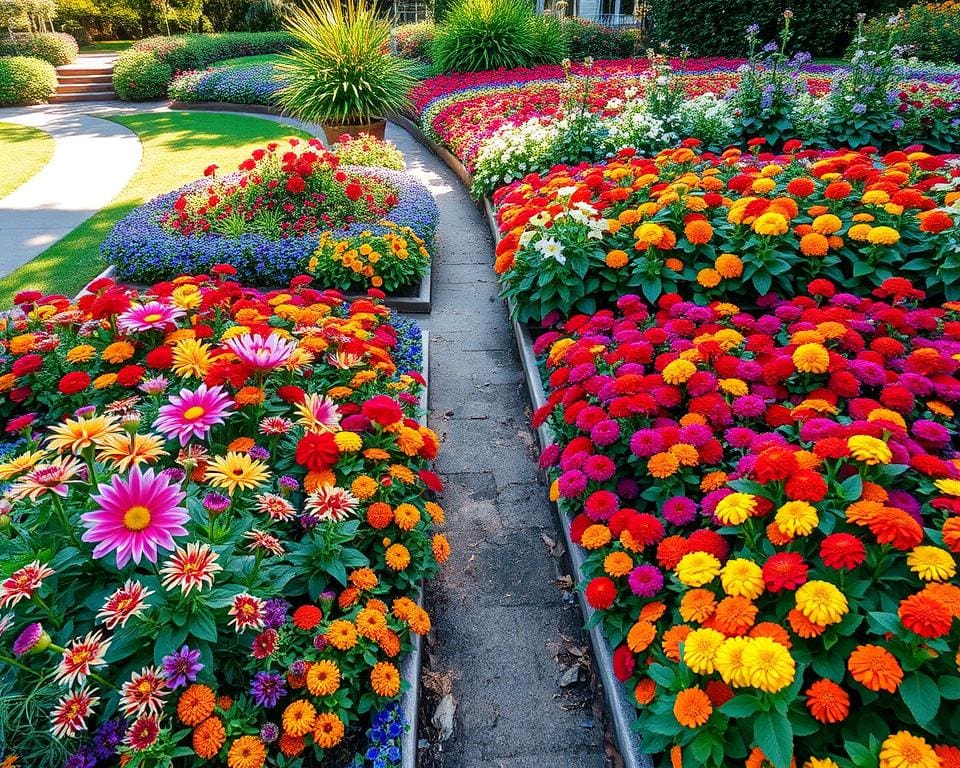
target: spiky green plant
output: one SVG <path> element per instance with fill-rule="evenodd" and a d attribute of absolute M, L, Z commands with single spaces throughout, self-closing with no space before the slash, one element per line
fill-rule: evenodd
<path fill-rule="evenodd" d="M 279 93 L 279 104 L 286 113 L 305 120 L 330 125 L 363 125 L 376 118 L 403 111 L 409 107 L 409 93 L 415 82 L 410 63 L 389 54 L 390 26 L 365 0 L 308 0 L 304 7 L 291 10 L 286 27 L 297 40 L 298 46 L 282 58 L 276 67 L 287 84 Z"/>
<path fill-rule="evenodd" d="M 449 13 L 446 20 L 438 29 L 430 49 L 436 69 L 442 72 L 466 72 L 532 66 L 538 63 L 538 49 L 539 37 L 532 5 L 526 0 L 461 0 Z"/>

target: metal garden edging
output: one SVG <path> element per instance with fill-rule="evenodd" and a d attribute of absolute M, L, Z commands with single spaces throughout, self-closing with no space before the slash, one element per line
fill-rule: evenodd
<path fill-rule="evenodd" d="M 615 738 L 626 768 L 652 768 L 653 763 L 648 755 L 642 753 L 640 740 L 630 727 L 635 715 L 635 708 L 628 699 L 624 687 L 613 675 L 613 653 L 599 626 L 594 626 L 589 632 L 589 638 L 597 664 L 597 670 Z M 533 348 L 533 341 L 529 329 L 516 320 L 512 301 L 508 300 L 507 305 L 532 407 L 536 409 L 545 403 L 546 399 Z M 393 119 L 447 166 L 469 190 L 472 184 L 472 178 L 463 165 L 450 151 L 432 142 L 416 124 L 406 117 Z M 569 526 L 564 515 L 556 504 L 551 504 L 557 517 L 571 563 L 575 582 L 579 588 L 582 582 L 581 567 L 585 559 L 584 553 L 570 538 Z M 478 201 L 488 225 L 495 244 L 500 238 L 494 209 L 489 197 Z M 552 432 L 545 423 L 535 430 L 541 449 L 554 442 Z M 577 589 L 578 600 L 585 619 L 589 621 L 594 612 L 587 602 L 583 589 Z"/>

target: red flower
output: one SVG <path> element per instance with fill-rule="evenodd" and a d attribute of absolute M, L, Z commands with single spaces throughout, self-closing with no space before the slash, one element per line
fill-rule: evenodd
<path fill-rule="evenodd" d="M 643 548 L 659 542 L 664 537 L 665 533 L 664 526 L 656 516 L 646 513 L 639 513 L 632 516 L 627 523 L 627 529 L 632 539 Z"/>
<path fill-rule="evenodd" d="M 346 195 L 351 201 L 355 201 L 359 200 L 363 193 L 362 187 L 357 182 L 352 182 L 346 186 L 345 191 Z"/>
<path fill-rule="evenodd" d="M 795 590 L 807 581 L 808 568 L 800 554 L 792 552 L 783 552 L 771 556 L 763 566 L 762 573 L 766 587 L 771 592 L 777 592 L 784 589 Z"/>
<path fill-rule="evenodd" d="M 152 350 L 146 354 L 145 361 L 148 367 L 155 369 L 167 369 L 171 367 L 173 356 L 172 349 L 167 346 L 162 346 Z"/>
<path fill-rule="evenodd" d="M 318 472 L 329 469 L 336 464 L 340 456 L 340 450 L 336 443 L 334 436 L 330 433 L 317 434 L 313 433 L 308 433 L 301 438 L 297 445 L 295 456 L 296 462 L 311 471 Z"/>
<path fill-rule="evenodd" d="M 298 607 L 293 614 L 293 621 L 296 626 L 303 630 L 311 630 L 317 626 L 323 618 L 323 614 L 320 608 L 309 604 Z"/>
<path fill-rule="evenodd" d="M 91 381 L 90 375 L 82 371 L 75 371 L 66 374 L 60 380 L 58 384 L 58 390 L 65 395 L 72 395 L 82 391 L 90 385 Z"/>
<path fill-rule="evenodd" d="M 865 547 L 857 537 L 846 533 L 834 533 L 825 537 L 820 546 L 820 555 L 825 565 L 831 568 L 839 570 L 851 570 L 857 567 L 865 560 L 866 554 Z"/>
<path fill-rule="evenodd" d="M 612 606 L 617 596 L 617 589 L 613 580 L 604 576 L 593 578 L 589 583 L 586 589 L 586 598 L 589 605 L 597 610 L 607 610 Z"/>
<path fill-rule="evenodd" d="M 40 355 L 34 354 L 29 354 L 15 360 L 11 369 L 14 376 L 18 377 L 32 373 L 40 369 L 43 364 L 43 359 Z"/>
<path fill-rule="evenodd" d="M 362 407 L 362 414 L 372 421 L 384 426 L 388 426 L 394 424 L 403 418 L 403 414 L 402 410 L 395 400 L 385 395 L 376 395 L 365 402 Z"/>
<path fill-rule="evenodd" d="M 285 186 L 286 186 L 287 191 L 293 194 L 298 194 L 304 191 L 306 185 L 302 176 L 294 174 L 287 181 Z"/>
<path fill-rule="evenodd" d="M 204 173 L 205 177 L 213 176 L 216 172 L 219 166 L 215 164 L 211 164 L 205 168 Z"/>
<path fill-rule="evenodd" d="M 285 402 L 293 404 L 296 403 L 303 403 L 305 398 L 305 393 L 303 389 L 294 385 L 286 385 L 280 387 L 278 390 L 278 396 Z"/>
<path fill-rule="evenodd" d="M 117 382 L 120 386 L 127 387 L 132 387 L 139 383 L 145 373 L 145 369 L 137 365 L 126 365 L 117 372 Z"/>
<path fill-rule="evenodd" d="M 911 596 L 902 601 L 898 610 L 898 614 L 904 626 L 912 632 L 922 637 L 932 639 L 942 637 L 950 632 L 953 620 L 953 614 L 943 603 L 924 593 L 919 593 Z"/>
<path fill-rule="evenodd" d="M 260 660 L 264 659 L 272 655 L 276 648 L 278 640 L 278 633 L 274 628 L 269 628 L 254 638 L 251 645 L 251 649 L 253 657 Z"/>
<path fill-rule="evenodd" d="M 624 682 L 632 677 L 635 668 L 636 662 L 634 655 L 627 645 L 621 645 L 614 650 L 613 657 L 614 674 L 620 682 Z"/>
<path fill-rule="evenodd" d="M 428 470 L 424 469 L 417 472 L 420 478 L 428 489 L 436 493 L 442 493 L 444 486 L 443 482 L 438 475 Z"/>
<path fill-rule="evenodd" d="M 12 418 L 7 424 L 5 430 L 8 433 L 13 433 L 18 432 L 27 428 L 36 420 L 37 414 L 31 413 Z"/>
<path fill-rule="evenodd" d="M 799 465 L 793 451 L 788 448 L 778 447 L 772 447 L 763 451 L 758 455 L 754 468 L 754 475 L 759 482 L 764 483 L 776 480 L 784 480 L 788 478 L 799 470 Z"/>
<path fill-rule="evenodd" d="M 800 470 L 788 478 L 785 484 L 785 492 L 790 499 L 811 502 L 820 502 L 825 498 L 827 491 L 827 485 L 822 476 L 813 470 Z"/>

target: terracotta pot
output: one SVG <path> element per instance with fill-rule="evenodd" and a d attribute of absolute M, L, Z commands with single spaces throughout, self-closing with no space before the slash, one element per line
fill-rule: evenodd
<path fill-rule="evenodd" d="M 340 136 L 345 134 L 354 137 L 364 133 L 382 140 L 385 134 L 386 119 L 379 119 L 367 124 L 342 126 L 330 125 L 322 125 L 328 146 L 337 142 Z"/>

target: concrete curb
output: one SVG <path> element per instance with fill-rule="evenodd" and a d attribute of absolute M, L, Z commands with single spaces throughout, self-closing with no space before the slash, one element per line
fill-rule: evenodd
<path fill-rule="evenodd" d="M 613 676 L 613 653 L 599 626 L 594 626 L 589 632 L 589 636 L 612 728 L 625 768 L 653 768 L 651 757 L 642 753 L 638 735 L 632 731 L 631 724 L 635 718 L 635 706 L 628 700 L 624 686 Z M 508 301 L 507 306 L 531 404 L 535 410 L 547 401 L 536 361 L 530 329 L 516 321 L 513 301 Z M 462 163 L 448 150 L 431 141 L 420 128 L 407 117 L 393 119 L 447 166 L 469 190 L 472 185 L 472 178 Z M 581 567 L 585 559 L 584 551 L 570 539 L 569 524 L 556 504 L 551 504 L 562 531 L 577 587 L 582 585 Z M 485 197 L 477 204 L 484 212 L 495 244 L 500 238 L 494 207 L 489 198 Z M 544 424 L 536 430 L 541 449 L 554 442 L 552 431 Z M 587 602 L 583 589 L 577 589 L 578 599 L 584 618 L 589 621 L 594 612 Z"/>

